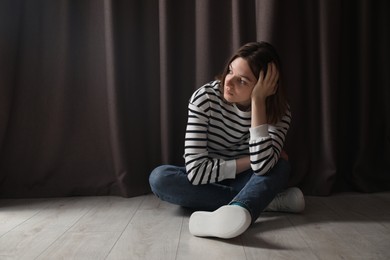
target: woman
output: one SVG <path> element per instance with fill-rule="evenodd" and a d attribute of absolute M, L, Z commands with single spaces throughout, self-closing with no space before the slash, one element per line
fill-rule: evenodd
<path fill-rule="evenodd" d="M 287 155 L 283 150 L 284 141 L 291 122 L 291 115 L 280 77 L 280 60 L 274 48 L 267 42 L 253 42 L 244 45 L 232 56 L 219 79 L 203 86 L 194 92 L 189 102 L 188 111 L 188 120 L 185 139 L 185 167 L 166 165 L 157 167 L 151 174 L 149 179 L 152 191 L 161 199 L 168 202 L 202 211 L 196 211 L 190 216 L 189 226 L 190 232 L 196 236 L 231 238 L 242 234 L 258 217 L 262 211 L 267 210 L 291 212 L 302 212 L 305 204 L 302 192 L 297 188 L 290 188 L 282 192 L 286 187 L 288 181 L 290 169 Z"/>

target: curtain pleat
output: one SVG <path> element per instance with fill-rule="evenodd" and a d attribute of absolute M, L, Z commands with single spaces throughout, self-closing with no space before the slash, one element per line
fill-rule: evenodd
<path fill-rule="evenodd" d="M 128 197 L 149 193 L 148 177 L 153 168 L 161 164 L 184 165 L 183 150 L 188 100 L 195 89 L 212 80 L 220 73 L 233 52 L 244 43 L 251 41 L 268 41 L 276 47 L 282 59 L 283 77 L 293 115 L 293 121 L 287 137 L 286 147 L 292 166 L 292 173 L 289 185 L 300 186 L 307 195 L 328 195 L 333 192 L 352 190 L 367 192 L 390 190 L 390 126 L 389 33 L 388 2 L 363 0 L 352 3 L 347 1 L 202 0 L 153 0 L 127 1 L 123 0 L 47 1 L 6 0 L 0 2 L 0 197 L 35 197 L 89 195 L 116 195 Z"/>

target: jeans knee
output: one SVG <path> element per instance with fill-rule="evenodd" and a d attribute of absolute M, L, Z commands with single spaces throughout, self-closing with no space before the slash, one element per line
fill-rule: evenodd
<path fill-rule="evenodd" d="M 153 170 L 149 176 L 149 183 L 151 188 L 153 192 L 155 191 L 156 187 L 160 186 L 159 184 L 162 174 L 161 175 L 161 170 L 162 166 L 159 166 Z"/>
<path fill-rule="evenodd" d="M 169 183 L 169 176 L 168 172 L 169 172 L 171 167 L 168 165 L 163 165 L 156 167 L 151 173 L 149 177 L 149 183 L 152 190 L 157 196 L 163 188 L 169 187 L 168 181 Z"/>

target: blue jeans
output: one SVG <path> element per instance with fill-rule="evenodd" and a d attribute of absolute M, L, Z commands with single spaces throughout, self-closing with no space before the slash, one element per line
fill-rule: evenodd
<path fill-rule="evenodd" d="M 274 197 L 286 187 L 288 181 L 290 170 L 290 165 L 288 161 L 280 159 L 270 172 L 264 175 L 256 175 L 250 170 L 237 175 L 235 179 L 225 180 L 217 183 L 198 185 L 192 185 L 187 178 L 186 167 L 181 167 L 169 165 L 162 165 L 153 170 L 149 178 L 149 183 L 154 194 L 162 200 L 178 205 L 198 210 L 202 210 L 213 211 L 224 205 L 235 203 L 239 203 L 249 210 L 253 222 L 258 218 L 260 214 L 274 198 Z"/>

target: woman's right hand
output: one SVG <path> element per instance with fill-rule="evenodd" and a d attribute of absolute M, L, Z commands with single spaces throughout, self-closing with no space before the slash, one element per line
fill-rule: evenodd
<path fill-rule="evenodd" d="M 251 168 L 250 157 L 248 156 L 243 157 L 238 159 L 236 159 L 236 175 L 241 173 L 245 171 L 250 169 Z"/>

